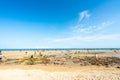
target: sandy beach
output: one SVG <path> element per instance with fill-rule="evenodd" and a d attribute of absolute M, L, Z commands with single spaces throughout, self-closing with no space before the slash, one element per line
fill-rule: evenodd
<path fill-rule="evenodd" d="M 118 54 L 120 54 L 119 51 L 115 53 L 116 52 L 110 51 L 104 51 L 106 52 L 100 51 L 102 53 L 95 55 L 94 52 L 100 52 L 98 51 L 91 51 L 91 53 L 87 54 L 87 51 L 68 51 L 62 50 L 64 51 L 1 51 L 3 57 L 4 55 L 5 59 L 0 64 L 0 80 L 120 80 L 120 67 L 119 69 L 120 60 L 119 58 L 111 57 L 112 56 Z M 39 54 L 40 52 L 42 55 L 41 57 Z M 61 54 L 63 53 L 70 53 L 68 54 Z M 30 56 L 33 55 L 33 57 Z"/>
<path fill-rule="evenodd" d="M 120 80 L 120 69 L 112 68 L 98 67 L 94 66 L 88 67 L 90 66 L 82 67 L 78 67 L 62 66 L 45 66 L 35 65 L 31 66 L 19 65 L 3 66 L 5 65 L 1 66 L 0 67 L 0 80 Z"/>

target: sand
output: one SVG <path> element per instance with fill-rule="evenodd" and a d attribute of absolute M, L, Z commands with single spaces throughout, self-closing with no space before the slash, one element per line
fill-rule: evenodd
<path fill-rule="evenodd" d="M 6 70 L 0 70 L 0 80 L 120 80 L 120 71 L 95 71 L 97 70 L 91 71 L 82 71 L 82 70 L 78 72 L 64 72 L 66 71 L 62 72 L 49 72 L 41 70 L 35 70 L 37 69 L 33 70 L 28 70 L 16 69 L 12 70 L 14 69 L 8 69 Z"/>
<path fill-rule="evenodd" d="M 40 53 L 44 55 L 58 55 L 66 53 L 73 53 L 78 52 L 81 54 L 70 54 L 73 56 L 94 56 L 96 55 L 92 53 L 97 52 L 104 52 L 100 54 L 97 55 L 99 56 L 103 56 L 101 57 L 106 56 L 113 56 L 117 54 L 120 54 L 120 52 L 119 50 L 116 54 L 114 51 L 99 51 L 101 50 L 97 51 L 95 50 L 89 51 L 89 54 L 85 54 L 88 53 L 87 50 L 82 51 L 84 50 L 68 50 L 70 51 L 66 50 L 54 50 L 48 51 L 50 50 L 46 51 L 39 51 L 41 50 L 37 51 L 33 51 L 31 50 L 29 51 L 2 51 L 2 55 L 6 57 L 7 58 L 13 59 L 17 59 L 25 57 L 28 57 L 32 55 L 37 56 L 39 56 L 39 52 Z M 106 54 L 103 54 L 104 53 Z"/>
<path fill-rule="evenodd" d="M 0 80 L 120 80 L 120 69 L 113 67 L 108 67 L 108 68 L 101 66 L 73 66 L 57 65 L 40 65 L 42 64 L 34 65 L 18 65 L 10 64 L 2 65 L 1 63 L 0 68 Z M 17 59 L 32 55 L 34 55 L 35 51 L 28 51 L 27 55 L 26 52 L 27 51 L 3 51 L 5 52 L 1 52 L 4 54 L 2 55 L 6 57 L 7 58 L 14 59 L 18 58 Z M 78 55 L 71 54 L 74 56 L 95 56 L 92 54 L 76 54 Z M 110 56 L 115 54 L 117 53 L 113 53 L 109 54 L 99 54 L 99 56 Z M 51 52 L 49 51 L 45 52 L 43 52 L 43 54 L 52 53 L 57 53 L 54 51 Z M 37 55 L 39 55 L 39 52 L 36 51 Z"/>
<path fill-rule="evenodd" d="M 113 67 L 109 68 L 101 67 L 91 66 L 78 67 L 62 66 L 45 66 L 35 65 L 31 66 L 21 65 L 10 65 L 12 66 L 8 65 L 9 66 L 2 65 L 0 68 L 0 80 L 120 80 L 120 69 L 112 68 Z"/>

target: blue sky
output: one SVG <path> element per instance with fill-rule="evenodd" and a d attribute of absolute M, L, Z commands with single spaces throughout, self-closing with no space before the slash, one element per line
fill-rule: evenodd
<path fill-rule="evenodd" d="M 119 48 L 120 46 L 120 9 L 119 11 L 120 5 L 120 0 L 1 0 L 0 3 L 0 48 L 108 48 L 106 47 L 115 48 Z"/>

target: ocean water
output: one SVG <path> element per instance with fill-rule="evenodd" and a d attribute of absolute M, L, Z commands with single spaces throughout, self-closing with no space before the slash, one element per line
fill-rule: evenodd
<path fill-rule="evenodd" d="M 23 49 L 25 48 L 22 48 L 18 49 L 0 49 L 0 51 L 24 51 L 28 50 L 27 51 L 31 50 L 35 51 L 33 50 L 120 50 L 120 48 L 29 48 Z"/>

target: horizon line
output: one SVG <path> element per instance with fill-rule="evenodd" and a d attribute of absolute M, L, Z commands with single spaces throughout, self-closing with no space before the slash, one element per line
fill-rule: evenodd
<path fill-rule="evenodd" d="M 0 48 L 1 51 L 12 50 L 120 50 L 120 48 Z"/>

